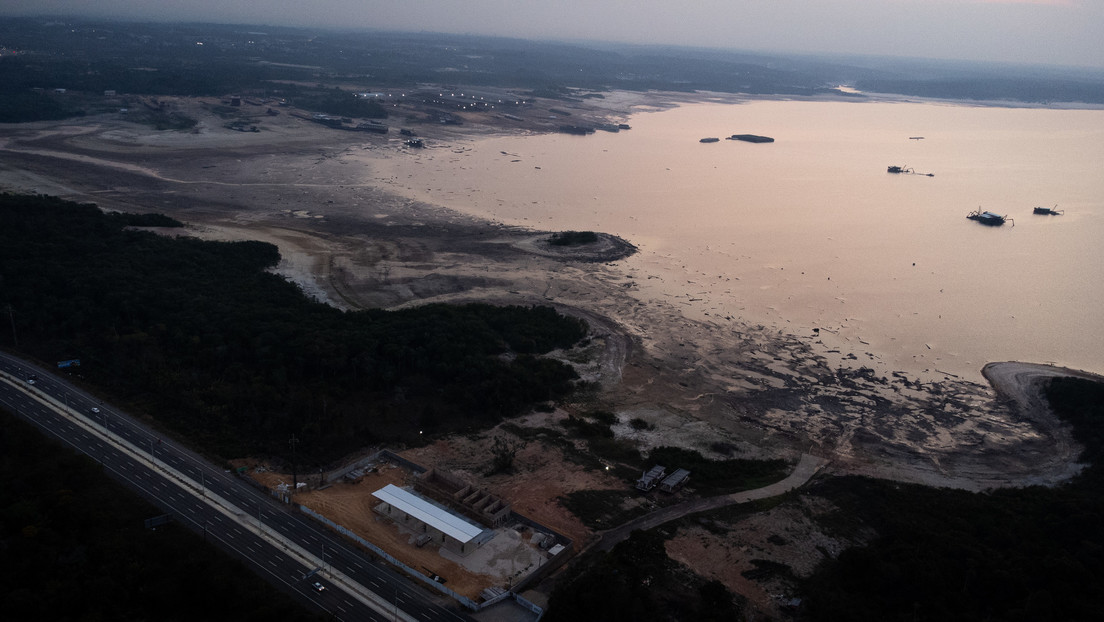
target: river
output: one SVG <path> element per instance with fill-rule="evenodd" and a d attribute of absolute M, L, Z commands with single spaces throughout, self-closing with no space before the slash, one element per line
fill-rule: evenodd
<path fill-rule="evenodd" d="M 688 316 L 709 320 L 730 317 L 816 338 L 829 357 L 858 353 L 857 365 L 875 359 L 884 367 L 930 377 L 952 375 L 980 382 L 980 368 L 988 361 L 1018 360 L 1062 365 L 1104 373 L 1104 111 L 976 106 L 923 102 L 754 101 L 736 104 L 693 104 L 632 115 L 632 130 L 583 137 L 558 134 L 473 139 L 383 163 L 373 174 L 395 178 L 409 196 L 498 221 L 550 230 L 601 230 L 636 243 L 642 252 L 620 263 L 636 282 L 640 298 L 682 302 Z M 1011 217 L 1003 227 L 988 227 L 965 218 L 978 207 Z M 771 136 L 775 143 L 757 144 L 722 139 L 742 132 Z M 1033 206 L 1057 206 L 1062 216 L 1032 215 Z M 909 166 L 917 174 L 888 174 L 888 165 Z M 699 143 L 702 137 L 722 137 L 717 143 Z"/>

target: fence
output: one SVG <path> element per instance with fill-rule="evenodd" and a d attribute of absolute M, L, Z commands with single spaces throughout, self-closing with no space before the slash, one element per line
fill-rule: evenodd
<path fill-rule="evenodd" d="M 354 541 L 410 576 L 418 579 L 445 595 L 455 600 L 463 606 L 473 611 L 478 611 L 511 597 L 524 607 L 537 615 L 537 621 L 543 614 L 543 609 L 520 596 L 515 591 L 520 588 L 516 585 L 513 591 L 509 591 L 482 603 L 478 603 L 467 597 L 459 594 L 410 567 L 392 556 L 375 545 L 365 540 L 355 533 L 306 507 L 301 505 L 297 505 L 299 510 L 311 518 L 325 525 L 340 534 Z M 568 557 L 567 552 L 571 549 L 567 549 L 555 557 L 563 559 L 554 565 L 560 566 Z M 541 568 L 552 565 L 555 558 Z M 533 572 L 526 580 L 530 579 L 537 572 Z"/>

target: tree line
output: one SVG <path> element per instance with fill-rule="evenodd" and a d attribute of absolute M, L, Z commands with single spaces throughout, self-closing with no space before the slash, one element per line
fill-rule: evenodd
<path fill-rule="evenodd" d="M 302 440 L 297 449 L 300 459 L 320 464 L 374 443 L 413 442 L 423 435 L 482 428 L 541 404 L 566 398 L 576 387 L 578 377 L 571 366 L 540 356 L 556 348 L 569 348 L 587 335 L 586 323 L 543 307 L 435 304 L 402 311 L 371 310 L 344 312 L 307 298 L 297 286 L 266 270 L 280 261 L 276 247 L 260 242 L 213 243 L 187 237 L 171 238 L 132 228 L 131 223 L 166 225 L 164 217 L 102 214 L 98 208 L 48 197 L 0 194 L 0 304 L 11 318 L 12 330 L 0 332 L 0 343 L 46 362 L 80 359 L 79 375 L 106 394 L 145 412 L 210 453 L 227 458 L 256 454 L 286 457 L 291 434 Z"/>

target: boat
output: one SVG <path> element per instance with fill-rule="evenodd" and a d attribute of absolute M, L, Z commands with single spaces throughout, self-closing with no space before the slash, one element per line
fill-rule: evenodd
<path fill-rule="evenodd" d="M 1057 210 L 1056 205 L 1052 208 L 1048 207 L 1043 207 L 1037 206 L 1033 208 L 1033 213 L 1040 215 L 1062 215 L 1064 212 L 1064 210 Z"/>
<path fill-rule="evenodd" d="M 712 143 L 719 142 L 720 139 L 715 137 L 706 137 L 708 138 L 703 138 L 698 142 L 705 143 Z"/>
<path fill-rule="evenodd" d="M 987 211 L 983 211 L 979 209 L 968 214 L 967 218 L 989 226 L 1001 226 L 1007 221 L 1012 221 L 1014 227 L 1014 220 L 1002 215 Z"/>
<path fill-rule="evenodd" d="M 887 167 L 887 172 L 897 174 L 910 174 L 914 172 L 913 169 L 906 166 L 900 166 L 892 165 Z"/>
<path fill-rule="evenodd" d="M 755 143 L 770 143 L 774 142 L 774 138 L 765 136 L 750 134 L 735 134 L 725 139 Z"/>

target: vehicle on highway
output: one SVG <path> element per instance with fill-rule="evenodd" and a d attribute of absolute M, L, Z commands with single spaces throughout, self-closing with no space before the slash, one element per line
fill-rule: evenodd
<path fill-rule="evenodd" d="M 324 586 L 319 582 L 314 582 L 312 586 L 317 592 L 322 592 L 326 590 L 325 586 Z"/>
<path fill-rule="evenodd" d="M 90 410 L 90 412 L 94 414 L 98 414 L 100 413 L 100 409 L 97 407 L 92 407 Z"/>

